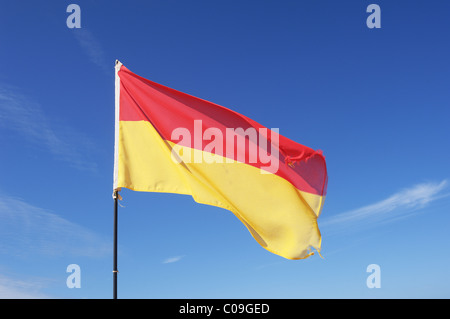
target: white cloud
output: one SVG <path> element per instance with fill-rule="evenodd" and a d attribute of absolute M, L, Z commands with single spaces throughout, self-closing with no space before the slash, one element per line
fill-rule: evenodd
<path fill-rule="evenodd" d="M 431 202 L 441 198 L 449 196 L 450 194 L 441 194 L 447 185 L 447 180 L 437 183 L 426 183 L 415 185 L 409 188 L 400 191 L 385 199 L 378 202 L 336 215 L 324 220 L 320 223 L 320 227 L 331 227 L 336 229 L 345 227 L 345 230 L 355 226 L 355 224 L 364 225 L 369 223 L 372 225 L 380 223 L 393 221 L 408 216 L 419 209 L 423 208 Z"/>
<path fill-rule="evenodd" d="M 172 257 L 165 259 L 162 263 L 166 264 L 168 263 L 172 263 L 180 261 L 184 256 L 175 256 L 173 257 Z"/>
<path fill-rule="evenodd" d="M 16 89 L 3 85 L 0 88 L 0 128 L 11 130 L 21 135 L 34 144 L 45 148 L 49 151 L 59 160 L 65 161 L 71 166 L 80 170 L 86 170 L 95 171 L 97 167 L 96 164 L 86 159 L 82 152 L 77 149 L 87 150 L 93 147 L 87 138 L 81 134 L 74 131 L 69 128 L 55 130 L 39 104 L 31 100 L 22 94 Z"/>
<path fill-rule="evenodd" d="M 29 281 L 20 279 L 15 279 L 0 275 L 0 299 L 47 299 L 51 297 L 41 292 L 42 288 L 46 287 L 45 280 L 34 279 Z"/>
<path fill-rule="evenodd" d="M 113 65 L 111 62 L 110 66 L 106 61 L 105 54 L 99 42 L 92 33 L 92 32 L 87 29 L 83 27 L 84 28 L 77 28 L 73 29 L 74 35 L 79 44 L 88 57 L 90 61 L 96 65 L 101 69 L 108 74 L 112 74 L 113 70 Z"/>
<path fill-rule="evenodd" d="M 110 244 L 105 238 L 82 226 L 72 222 L 42 208 L 37 207 L 25 202 L 24 200 L 0 194 L 0 253 L 18 256 L 30 256 L 35 254 L 42 255 L 55 255 L 100 256 L 110 253 Z"/>

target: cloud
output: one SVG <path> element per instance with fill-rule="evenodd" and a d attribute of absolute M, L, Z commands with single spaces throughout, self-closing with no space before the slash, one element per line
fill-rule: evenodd
<path fill-rule="evenodd" d="M 83 28 L 73 28 L 74 35 L 77 41 L 91 62 L 98 66 L 103 71 L 107 74 L 112 74 L 112 64 L 108 63 L 106 57 L 105 59 L 105 54 L 100 43 L 92 33 L 92 32 L 87 29 L 83 27 Z"/>
<path fill-rule="evenodd" d="M 164 264 L 177 262 L 181 260 L 184 256 L 176 256 L 172 257 L 165 259 L 162 263 Z"/>
<path fill-rule="evenodd" d="M 51 297 L 41 292 L 41 289 L 46 286 L 45 280 L 34 279 L 29 281 L 19 279 L 15 279 L 0 275 L 0 299 L 47 299 Z"/>
<path fill-rule="evenodd" d="M 82 226 L 72 222 L 56 214 L 44 209 L 30 204 L 21 199 L 5 195 L 0 194 L 0 253 L 17 256 L 28 256 L 36 254 L 41 255 L 54 255 L 58 256 L 67 255 L 85 256 L 92 257 L 105 255 L 110 253 L 110 245 L 109 241 L 90 230 Z"/>
<path fill-rule="evenodd" d="M 94 163 L 87 160 L 78 149 L 82 148 L 86 149 L 93 148 L 88 138 L 82 134 L 74 131 L 67 127 L 65 129 L 55 130 L 39 104 L 31 100 L 17 90 L 8 86 L 2 85 L 0 88 L 0 128 L 8 129 L 20 134 L 29 141 L 35 144 L 43 147 L 50 151 L 57 159 L 67 162 L 71 166 L 80 170 L 86 170 L 95 171 L 98 166 Z"/>
<path fill-rule="evenodd" d="M 381 201 L 365 206 L 346 212 L 337 215 L 324 220 L 320 225 L 322 227 L 333 227 L 334 229 L 343 228 L 348 229 L 354 227 L 356 223 L 358 226 L 368 224 L 372 225 L 384 222 L 389 222 L 406 217 L 418 210 L 423 208 L 433 201 L 449 196 L 450 194 L 441 194 L 447 185 L 447 179 L 439 183 L 426 183 L 415 185 L 409 188 L 400 191 Z"/>

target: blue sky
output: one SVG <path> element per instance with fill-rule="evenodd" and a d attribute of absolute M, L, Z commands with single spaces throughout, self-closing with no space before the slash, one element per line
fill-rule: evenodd
<path fill-rule="evenodd" d="M 130 70 L 146 78 L 233 109 L 298 142 L 325 153 L 329 174 L 328 195 L 319 223 L 322 234 L 322 258 L 317 254 L 306 260 L 290 261 L 262 249 L 233 214 L 220 208 L 196 204 L 189 196 L 123 191 L 119 217 L 119 298 L 450 298 L 450 255 L 449 118 L 450 84 L 449 1 L 324 1 L 133 1 L 1 1 L 0 6 L 0 222 L 0 298 L 112 298 L 112 241 L 113 213 L 112 186 L 114 134 L 114 62 L 117 58 Z M 81 7 L 81 29 L 68 29 L 66 7 L 73 2 Z M 373 2 L 381 7 L 381 29 L 368 29 L 366 7 Z M 81 288 L 67 288 L 67 268 L 72 263 L 81 268 Z M 366 287 L 369 264 L 380 265 L 381 288 Z"/>

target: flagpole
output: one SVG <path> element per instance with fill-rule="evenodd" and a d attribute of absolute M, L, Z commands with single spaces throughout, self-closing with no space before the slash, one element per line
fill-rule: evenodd
<path fill-rule="evenodd" d="M 119 119 L 120 97 L 120 78 L 118 73 L 122 65 L 117 59 L 115 65 L 115 126 L 114 159 L 114 181 L 113 185 L 114 193 L 113 191 L 114 205 L 114 244 L 113 281 L 113 299 L 117 299 L 117 276 L 118 272 L 117 265 L 117 239 L 118 217 L 118 201 L 120 197 L 119 193 L 120 189 L 117 184 L 118 184 L 118 152 L 119 130 Z"/>
<path fill-rule="evenodd" d="M 114 244 L 113 251 L 114 249 L 113 258 L 113 299 L 117 299 L 117 276 L 118 272 L 117 261 L 117 243 L 118 215 L 118 191 L 114 189 L 113 199 L 114 197 Z"/>

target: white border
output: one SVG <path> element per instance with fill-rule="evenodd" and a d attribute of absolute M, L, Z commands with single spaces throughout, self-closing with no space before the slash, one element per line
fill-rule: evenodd
<path fill-rule="evenodd" d="M 117 75 L 122 65 L 121 61 L 116 60 L 115 69 L 115 133 L 114 156 L 114 165 L 113 188 L 114 192 L 115 191 L 120 189 L 117 189 L 118 179 L 118 159 L 119 161 L 118 154 L 119 132 L 119 121 L 120 99 L 120 77 Z"/>

